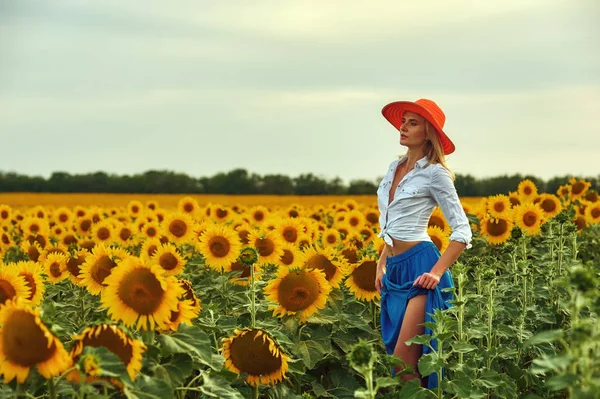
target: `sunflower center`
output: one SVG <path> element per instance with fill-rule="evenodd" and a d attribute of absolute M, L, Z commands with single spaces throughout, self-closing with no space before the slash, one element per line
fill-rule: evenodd
<path fill-rule="evenodd" d="M 327 235 L 326 238 L 327 243 L 332 244 L 336 243 L 337 242 L 337 238 L 335 234 L 332 233 Z"/>
<path fill-rule="evenodd" d="M 267 375 L 278 372 L 282 365 L 281 356 L 274 355 L 270 350 L 270 346 L 273 342 L 270 338 L 264 339 L 262 335 L 254 340 L 259 330 L 252 330 L 241 336 L 235 337 L 232 341 L 230 347 L 230 358 L 234 366 L 241 371 L 254 376 Z"/>
<path fill-rule="evenodd" d="M 500 213 L 504 211 L 505 209 L 505 204 L 501 202 L 496 202 L 493 207 L 496 212 Z"/>
<path fill-rule="evenodd" d="M 516 197 L 510 197 L 509 200 L 512 206 L 515 207 L 521 204 L 520 200 Z"/>
<path fill-rule="evenodd" d="M 148 247 L 146 252 L 148 256 L 152 257 L 151 256 L 157 251 L 157 246 L 153 244 Z"/>
<path fill-rule="evenodd" d="M 435 226 L 439 227 L 442 231 L 445 231 L 445 227 L 446 227 L 444 220 L 438 216 L 434 215 L 430 217 L 428 224 L 428 226 Z"/>
<path fill-rule="evenodd" d="M 286 227 L 283 231 L 283 237 L 286 241 L 291 243 L 295 243 L 298 237 L 298 233 L 296 229 L 296 228 L 289 226 L 291 227 Z"/>
<path fill-rule="evenodd" d="M 0 214 L 1 218 L 4 219 L 8 219 L 9 216 L 8 211 L 4 210 L 2 210 L 2 212 Z"/>
<path fill-rule="evenodd" d="M 529 195 L 533 193 L 531 192 L 533 192 L 531 187 L 529 186 L 525 186 L 523 190 L 524 194 Z"/>
<path fill-rule="evenodd" d="M 581 182 L 576 182 L 572 187 L 572 194 L 574 195 L 578 195 L 584 191 L 585 185 Z"/>
<path fill-rule="evenodd" d="M 375 283 L 377 263 L 369 260 L 364 262 L 357 267 L 352 273 L 353 278 L 354 282 L 361 290 L 371 292 L 376 292 Z"/>
<path fill-rule="evenodd" d="M 31 260 L 35 262 L 37 262 L 40 255 L 40 253 L 36 247 L 32 245 L 32 246 L 29 247 L 27 251 L 30 259 Z"/>
<path fill-rule="evenodd" d="M 61 266 L 59 262 L 54 262 L 50 265 L 49 270 L 53 277 L 60 277 L 62 273 L 61 268 Z"/>
<path fill-rule="evenodd" d="M 101 240 L 106 240 L 110 238 L 110 231 L 109 229 L 105 227 L 101 227 L 97 232 L 97 238 Z"/>
<path fill-rule="evenodd" d="M 264 218 L 265 217 L 263 212 L 261 211 L 257 211 L 253 214 L 253 218 L 257 221 L 262 221 Z"/>
<path fill-rule="evenodd" d="M 192 203 L 186 202 L 183 207 L 183 210 L 187 213 L 192 213 L 194 210 L 194 205 Z"/>
<path fill-rule="evenodd" d="M 226 209 L 218 208 L 216 211 L 216 216 L 220 219 L 224 218 L 228 215 L 228 211 Z"/>
<path fill-rule="evenodd" d="M 1 240 L 3 244 L 7 245 L 10 244 L 10 239 L 6 233 L 3 233 L 2 236 Z"/>
<path fill-rule="evenodd" d="M 307 271 L 297 271 L 284 276 L 280 284 L 278 298 L 280 304 L 286 309 L 292 311 L 297 311 L 305 309 L 312 305 L 318 298 L 320 291 L 320 285 L 314 275 Z"/>
<path fill-rule="evenodd" d="M 593 218 L 595 219 L 600 217 L 600 207 L 596 207 L 592 209 L 590 213 L 592 217 Z"/>
<path fill-rule="evenodd" d="M 62 241 L 67 246 L 74 243 L 77 243 L 77 239 L 74 235 L 70 234 L 69 234 L 65 236 Z"/>
<path fill-rule="evenodd" d="M 50 359 L 56 350 L 54 342 L 49 346 L 47 337 L 44 332 L 36 322 L 35 316 L 22 310 L 15 310 L 9 315 L 4 324 L 2 330 L 2 349 L 7 360 L 20 366 L 28 368 Z"/>
<path fill-rule="evenodd" d="M 81 220 L 80 227 L 83 232 L 88 232 L 92 225 L 92 220 L 88 219 L 86 219 L 82 221 Z"/>
<path fill-rule="evenodd" d="M 210 239 L 209 243 L 210 253 L 216 257 L 224 257 L 228 255 L 230 251 L 230 244 L 228 240 L 224 237 L 220 236 L 217 236 Z"/>
<path fill-rule="evenodd" d="M 538 218 L 535 212 L 529 211 L 524 214 L 522 219 L 524 224 L 528 227 L 530 227 L 534 226 L 537 222 Z"/>
<path fill-rule="evenodd" d="M 275 248 L 273 241 L 268 238 L 259 238 L 255 240 L 255 247 L 257 250 L 260 256 L 266 257 L 271 255 L 274 252 Z"/>
<path fill-rule="evenodd" d="M 341 251 L 342 256 L 343 256 L 347 259 L 349 263 L 355 263 L 358 261 L 357 257 L 357 253 L 356 249 L 352 248 L 346 248 Z"/>
<path fill-rule="evenodd" d="M 70 258 L 67 261 L 66 267 L 70 274 L 76 277 L 78 277 L 80 272 L 80 265 L 84 263 L 85 261 L 86 255 L 81 255 L 83 256 L 78 256 L 75 258 L 68 257 Z"/>
<path fill-rule="evenodd" d="M 105 278 L 109 276 L 111 272 L 112 268 L 116 267 L 116 263 L 106 255 L 101 255 L 95 262 L 91 269 L 91 276 L 97 283 L 102 284 Z"/>
<path fill-rule="evenodd" d="M 502 219 L 498 219 L 495 223 L 490 220 L 488 221 L 486 226 L 488 234 L 491 236 L 497 237 L 502 235 L 506 233 L 508 229 L 508 224 L 506 220 Z"/>
<path fill-rule="evenodd" d="M 542 201 L 540 205 L 544 211 L 549 213 L 555 211 L 557 206 L 555 202 L 551 199 L 544 199 L 546 200 Z"/>
<path fill-rule="evenodd" d="M 175 236 L 179 238 L 183 237 L 186 233 L 188 228 L 187 224 L 184 221 L 180 220 L 173 220 L 169 225 L 169 232 Z"/>
<path fill-rule="evenodd" d="M 291 265 L 292 264 L 294 260 L 294 256 L 293 252 L 287 249 L 284 249 L 284 252 L 280 259 L 281 263 L 282 263 L 287 266 Z"/>
<path fill-rule="evenodd" d="M 69 219 L 68 215 L 64 213 L 61 213 L 58 218 L 58 220 L 62 223 L 64 223 L 68 221 Z"/>
<path fill-rule="evenodd" d="M 298 211 L 296 210 L 291 210 L 288 212 L 288 216 L 293 218 L 297 218 L 299 215 Z"/>
<path fill-rule="evenodd" d="M 325 256 L 321 254 L 317 254 L 312 257 L 306 262 L 306 266 L 310 268 L 322 270 L 325 274 L 327 280 L 329 281 L 333 278 L 337 271 L 336 266 Z"/>
<path fill-rule="evenodd" d="M 101 347 L 101 346 L 106 348 L 119 357 L 120 360 L 127 366 L 131 360 L 133 351 L 133 348 L 128 339 L 124 339 L 116 333 L 110 328 L 105 328 L 98 335 L 94 334 L 86 334 L 83 340 L 84 346 Z M 101 326 L 96 327 L 96 332 L 103 327 Z"/>
<path fill-rule="evenodd" d="M 249 237 L 249 231 L 245 230 L 239 230 L 238 233 L 238 235 L 240 239 L 243 244 L 248 244 L 249 242 L 248 235 Z"/>
<path fill-rule="evenodd" d="M 5 280 L 0 280 L 0 304 L 2 304 L 7 300 L 12 298 L 16 295 L 16 291 L 13 285 L 9 282 Z"/>
<path fill-rule="evenodd" d="M 162 303 L 164 292 L 159 281 L 150 269 L 140 268 L 132 271 L 125 276 L 119 285 L 118 294 L 121 301 L 141 315 L 148 315 L 152 314 L 159 308 Z"/>
<path fill-rule="evenodd" d="M 378 214 L 374 212 L 369 212 L 368 214 L 367 212 L 366 218 L 369 223 L 374 224 L 378 222 L 379 218 Z"/>
<path fill-rule="evenodd" d="M 120 229 L 119 235 L 120 239 L 124 241 L 128 240 L 132 234 L 132 231 L 128 228 L 125 227 Z"/>
<path fill-rule="evenodd" d="M 158 234 L 157 230 L 153 227 L 149 227 L 146 231 L 146 235 L 151 238 L 156 236 Z"/>
<path fill-rule="evenodd" d="M 40 226 L 38 224 L 34 223 L 30 225 L 29 229 L 31 233 L 37 234 L 40 230 Z"/>
<path fill-rule="evenodd" d="M 132 213 L 137 214 L 140 210 L 140 209 L 137 205 L 133 205 L 131 208 Z"/>
<path fill-rule="evenodd" d="M 178 260 L 173 254 L 166 252 L 161 255 L 159 259 L 159 263 L 162 268 L 166 270 L 172 270 L 176 268 L 178 264 Z"/>

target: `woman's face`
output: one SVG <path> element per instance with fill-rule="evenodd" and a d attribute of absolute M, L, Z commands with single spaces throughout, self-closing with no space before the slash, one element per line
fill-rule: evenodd
<path fill-rule="evenodd" d="M 422 146 L 426 143 L 425 120 L 422 116 L 412 112 L 405 112 L 402 118 L 402 124 L 400 128 L 400 144 L 412 148 L 417 148 Z"/>

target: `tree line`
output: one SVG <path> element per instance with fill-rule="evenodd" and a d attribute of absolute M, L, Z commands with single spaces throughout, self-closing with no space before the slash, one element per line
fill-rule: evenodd
<path fill-rule="evenodd" d="M 48 178 L 18 174 L 14 172 L 0 172 L 0 192 L 42 192 L 65 193 L 105 193 L 196 194 L 265 195 L 375 195 L 382 176 L 373 180 L 357 179 L 346 184 L 338 177 L 329 179 L 309 173 L 293 177 L 280 174 L 272 174 L 260 175 L 238 168 L 225 173 L 218 173 L 210 177 L 192 177 L 185 174 L 164 170 L 152 170 L 133 175 L 120 175 L 98 172 L 83 174 L 71 174 L 64 172 L 55 172 Z M 552 178 L 546 181 L 535 176 L 518 174 L 484 178 L 477 178 L 470 175 L 456 174 L 455 186 L 460 196 L 487 196 L 515 191 L 520 181 L 530 179 L 536 184 L 539 192 L 555 193 L 560 186 L 567 183 L 572 176 L 568 175 Z M 579 179 L 584 179 L 590 182 L 597 192 L 600 185 L 600 175 L 594 177 L 574 176 Z"/>

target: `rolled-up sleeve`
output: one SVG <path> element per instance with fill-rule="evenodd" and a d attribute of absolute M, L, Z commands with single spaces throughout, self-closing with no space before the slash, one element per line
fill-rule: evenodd
<path fill-rule="evenodd" d="M 471 248 L 472 233 L 468 219 L 465 213 L 457 193 L 451 176 L 448 170 L 441 165 L 434 165 L 432 173 L 432 180 L 431 193 L 437 203 L 440 207 L 444 216 L 452 228 L 452 232 L 449 240 L 461 242 L 467 245 L 466 249 Z"/>

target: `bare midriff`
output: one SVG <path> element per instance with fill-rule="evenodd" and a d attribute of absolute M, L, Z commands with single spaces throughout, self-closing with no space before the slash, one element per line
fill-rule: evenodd
<path fill-rule="evenodd" d="M 423 241 L 405 241 L 399 240 L 392 238 L 393 244 L 395 245 L 391 246 L 388 244 L 386 244 L 388 251 L 389 256 L 394 256 L 406 251 L 411 248 Z"/>

